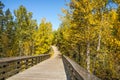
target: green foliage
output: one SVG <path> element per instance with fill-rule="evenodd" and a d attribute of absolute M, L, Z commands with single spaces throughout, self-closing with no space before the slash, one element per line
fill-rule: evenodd
<path fill-rule="evenodd" d="M 46 22 L 45 19 L 42 20 L 37 30 L 37 25 L 36 20 L 32 19 L 32 12 L 28 12 L 26 8 L 22 5 L 16 10 L 14 11 L 15 19 L 14 21 L 13 18 L 13 17 L 9 9 L 8 8 L 5 12 L 3 11 L 4 5 L 0 0 L 0 57 L 4 57 L 19 56 L 33 55 L 37 55 L 42 54 L 46 52 L 50 49 L 52 42 L 53 38 L 52 29 L 52 24 L 50 22 Z"/>
<path fill-rule="evenodd" d="M 4 47 L 2 40 L 3 40 L 2 35 L 3 37 L 3 32 L 4 20 L 5 16 L 4 18 L 4 15 L 3 11 L 4 5 L 0 0 L 0 57 L 3 56 L 3 52 L 2 54 L 3 50 L 3 45 Z"/>

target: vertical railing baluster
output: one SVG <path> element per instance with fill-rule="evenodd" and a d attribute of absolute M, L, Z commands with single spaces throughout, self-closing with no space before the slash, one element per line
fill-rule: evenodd
<path fill-rule="evenodd" d="M 17 72 L 15 73 L 19 73 L 20 71 L 20 61 L 17 61 L 17 66 L 16 64 L 17 68 L 16 67 Z M 14 64 L 13 63 L 13 65 L 14 65 Z"/>

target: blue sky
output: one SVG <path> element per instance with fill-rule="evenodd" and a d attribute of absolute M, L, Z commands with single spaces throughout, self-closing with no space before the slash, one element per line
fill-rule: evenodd
<path fill-rule="evenodd" d="M 5 7 L 4 10 L 8 9 L 9 8 L 13 14 L 14 10 L 18 9 L 20 5 L 22 5 L 26 7 L 29 12 L 33 12 L 33 19 L 36 19 L 38 23 L 39 24 L 42 18 L 45 18 L 52 23 L 53 27 L 54 30 L 58 28 L 61 21 L 60 22 L 58 14 L 62 14 L 61 10 L 62 8 L 66 8 L 65 4 L 67 3 L 65 2 L 69 0 L 0 0 L 4 3 Z"/>

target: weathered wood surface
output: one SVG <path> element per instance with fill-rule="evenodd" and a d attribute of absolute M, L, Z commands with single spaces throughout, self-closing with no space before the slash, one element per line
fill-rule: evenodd
<path fill-rule="evenodd" d="M 53 46 L 54 54 L 52 58 L 51 56 L 51 58 L 44 61 L 28 69 L 13 76 L 7 79 L 8 80 L 101 80 L 95 76 L 94 75 L 87 72 L 87 70 L 86 70 L 79 65 L 71 59 L 65 56 L 60 57 L 62 56 L 61 55 L 59 51 L 58 51 L 56 47 Z M 17 61 L 17 66 L 18 64 L 17 68 L 20 68 L 21 69 L 19 65 L 20 65 L 20 63 L 21 62 Z M 27 62 L 31 62 L 31 60 L 33 60 L 34 62 L 34 59 L 30 59 L 30 60 L 27 60 Z M 37 59 L 36 57 L 35 62 L 41 59 Z M 14 61 L 14 60 L 15 59 L 11 60 Z M 2 66 L 5 67 L 7 66 Z M 9 66 L 12 67 L 14 66 Z M 64 68 L 65 65 L 65 70 Z M 14 68 L 16 69 L 16 67 Z M 9 60 L 8 61 L 9 63 Z"/>
<path fill-rule="evenodd" d="M 14 75 L 28 68 L 33 66 L 34 65 L 35 65 L 40 62 L 49 58 L 50 56 L 50 54 L 41 54 L 43 55 L 35 56 L 26 56 L 22 57 L 10 58 L 1 58 L 0 61 L 0 80 L 4 80 L 9 77 Z"/>
<path fill-rule="evenodd" d="M 38 64 L 22 72 L 18 73 L 18 74 L 11 77 L 6 80 L 67 80 L 66 75 L 64 68 L 64 67 L 61 56 L 60 57 L 60 53 L 55 46 L 54 48 L 53 46 L 54 52 L 55 52 L 53 57 Z"/>
<path fill-rule="evenodd" d="M 68 80 L 101 80 L 98 78 L 94 75 L 90 73 L 85 69 L 81 67 L 81 66 L 71 59 L 66 56 L 61 57 L 63 58 L 63 61 L 65 66 L 66 72 L 68 76 Z"/>

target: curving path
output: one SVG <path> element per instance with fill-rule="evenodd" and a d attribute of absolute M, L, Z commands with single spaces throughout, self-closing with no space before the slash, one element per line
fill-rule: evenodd
<path fill-rule="evenodd" d="M 52 46 L 53 50 L 54 50 L 54 54 L 51 58 L 44 61 L 28 69 L 13 76 L 7 79 L 8 80 L 67 80 L 67 79 L 64 67 L 61 56 L 60 57 L 60 52 L 58 50 L 55 46 Z"/>

